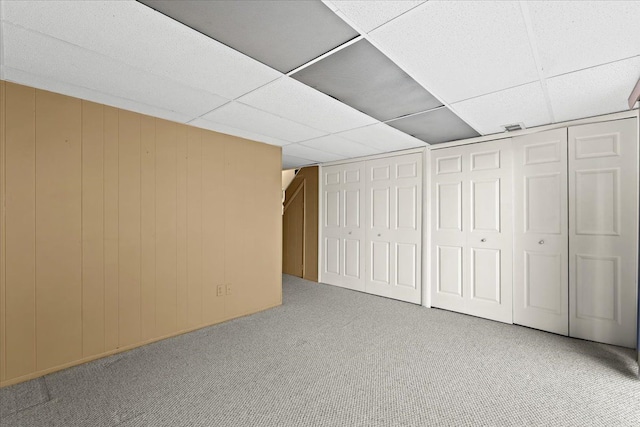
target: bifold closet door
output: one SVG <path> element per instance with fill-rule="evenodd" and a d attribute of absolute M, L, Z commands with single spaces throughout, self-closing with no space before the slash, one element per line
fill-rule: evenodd
<path fill-rule="evenodd" d="M 432 152 L 432 200 L 434 224 L 432 230 L 432 306 L 508 323 L 512 323 L 512 229 L 511 190 L 512 185 L 510 139 L 438 150 Z"/>
<path fill-rule="evenodd" d="M 365 269 L 366 273 L 365 286 L 366 292 L 382 296 L 419 304 L 421 303 L 421 225 L 422 153 L 366 161 L 366 202 Z"/>
<path fill-rule="evenodd" d="M 570 300 L 570 336 L 628 347 L 636 347 L 637 310 L 638 206 L 638 157 L 637 118 L 578 126 L 569 128 L 569 220 L 570 280 L 569 284 Z"/>
<path fill-rule="evenodd" d="M 467 313 L 467 292 L 465 288 L 465 270 L 468 218 L 468 200 L 463 200 L 463 187 L 468 194 L 468 183 L 465 172 L 468 167 L 467 147 L 464 146 L 431 151 L 431 189 L 432 211 L 431 241 L 432 249 L 431 276 L 432 306 L 463 313 Z"/>
<path fill-rule="evenodd" d="M 324 252 L 322 258 L 322 282 L 361 291 L 365 290 L 363 269 L 364 263 L 364 244 L 365 236 L 363 203 L 365 187 L 364 182 L 364 162 L 323 167 L 322 171 L 323 191 L 322 248 Z"/>
<path fill-rule="evenodd" d="M 567 193 L 567 128 L 554 130 L 513 138 L 514 162 L 514 302 L 513 310 L 514 323 L 564 335 L 569 333 L 568 302 L 569 281 L 568 276 L 568 228 Z"/>

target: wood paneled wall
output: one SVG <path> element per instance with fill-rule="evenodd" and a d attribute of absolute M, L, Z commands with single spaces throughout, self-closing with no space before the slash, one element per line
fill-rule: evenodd
<path fill-rule="evenodd" d="M 319 177 L 319 168 L 315 166 L 303 168 L 299 171 L 291 183 L 287 188 L 285 194 L 285 206 L 291 201 L 292 197 L 297 193 L 300 198 L 300 185 L 304 186 L 303 226 L 304 233 L 302 253 L 303 267 L 303 272 L 302 276 L 304 279 L 317 282 L 318 280 L 318 217 Z M 283 270 L 289 269 L 291 274 L 295 274 L 291 268 L 291 259 L 298 259 L 300 255 L 291 253 L 291 251 L 300 251 L 296 244 L 294 248 L 287 247 L 283 254 Z M 287 222 L 287 212 L 283 216 L 283 222 Z M 287 239 L 291 243 L 296 239 Z M 283 239 L 288 237 L 283 232 Z"/>
<path fill-rule="evenodd" d="M 0 264 L 0 386 L 9 385 L 99 357 L 281 304 L 281 148 L 270 146 L 24 86 L 0 81 L 1 227 Z"/>

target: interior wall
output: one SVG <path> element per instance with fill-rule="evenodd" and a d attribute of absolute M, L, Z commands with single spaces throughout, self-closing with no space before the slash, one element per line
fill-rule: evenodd
<path fill-rule="evenodd" d="M 318 214 L 319 180 L 319 168 L 316 166 L 301 168 L 298 173 L 288 187 L 285 193 L 285 206 L 300 187 L 300 185 L 304 185 L 304 259 L 303 279 L 318 282 Z"/>
<path fill-rule="evenodd" d="M 76 364 L 281 304 L 281 148 L 271 146 L 3 81 L 0 85 L 1 240 L 0 251 L 0 386 L 12 384 Z"/>

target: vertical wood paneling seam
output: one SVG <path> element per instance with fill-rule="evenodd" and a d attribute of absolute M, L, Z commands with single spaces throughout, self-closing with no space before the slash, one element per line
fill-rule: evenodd
<path fill-rule="evenodd" d="M 37 292 L 38 288 L 37 283 L 37 216 L 37 187 L 38 183 L 37 176 L 37 143 L 38 139 L 37 130 L 37 93 L 38 89 L 33 89 L 33 97 L 34 119 L 33 123 L 34 129 L 34 191 L 33 195 L 34 207 L 34 221 L 33 225 L 34 229 L 34 243 L 33 254 L 34 276 L 34 318 L 34 335 L 33 340 L 34 356 L 33 365 L 37 371 L 38 368 L 37 363 L 38 359 L 37 355 L 38 347 L 37 343 L 38 331 L 38 318 L 37 303 L 38 297 Z"/>
<path fill-rule="evenodd" d="M 204 254 L 203 249 L 204 245 L 203 232 L 203 223 L 202 219 L 203 215 L 204 198 L 203 175 L 203 131 L 198 129 L 199 137 L 199 156 L 200 178 L 200 196 L 199 194 L 200 202 L 199 216 L 200 250 L 200 289 L 201 311 L 199 322 L 204 325 L 205 320 L 204 308 L 202 307 L 204 299 L 203 297 L 204 291 L 203 256 Z"/>
<path fill-rule="evenodd" d="M 102 180 L 103 192 L 102 190 L 103 203 L 102 240 L 103 252 L 102 250 L 103 278 L 103 348 L 107 349 L 107 302 L 107 282 L 106 277 L 107 273 L 106 254 L 107 238 L 106 240 L 107 209 L 105 185 L 106 181 L 106 173 L 105 160 L 106 156 L 105 131 L 105 121 L 106 111 L 104 107 L 101 108 L 102 116 L 102 139 L 103 137 L 102 152 L 103 165 L 102 172 L 103 173 Z"/>
<path fill-rule="evenodd" d="M 140 208 L 139 213 L 139 243 L 140 241 L 139 250 L 140 250 L 139 257 L 139 286 L 140 290 L 139 313 L 139 335 L 138 340 L 143 342 L 143 323 L 142 319 L 143 305 L 143 294 L 142 281 L 143 273 L 142 275 L 144 261 L 142 255 L 143 240 L 142 239 L 142 214 L 143 210 L 142 195 L 143 190 L 142 183 L 143 170 L 142 166 L 143 162 L 143 148 L 142 150 L 143 142 L 142 132 L 143 124 L 143 116 L 140 117 L 139 134 L 139 173 L 140 171 L 139 180 L 139 204 Z"/>
<path fill-rule="evenodd" d="M 117 233 L 116 234 L 116 241 L 115 246 L 116 250 L 116 254 L 115 258 L 116 262 L 116 287 L 115 285 L 116 293 L 116 348 L 120 348 L 120 330 L 119 326 L 120 322 L 120 294 L 119 290 L 120 282 L 120 257 L 119 259 L 120 251 L 120 205 L 121 207 L 120 198 L 120 121 L 120 111 L 119 108 L 116 115 L 117 119 L 116 141 L 115 145 L 117 148 L 117 169 L 116 173 L 117 181 L 116 185 L 117 193 L 116 226 Z"/>
<path fill-rule="evenodd" d="M 1 160 L 0 165 L 0 293 L 1 301 L 0 314 L 2 317 L 2 331 L 0 345 L 0 351 L 2 354 L 0 366 L 0 379 L 4 380 L 6 375 L 6 276 L 6 261 L 5 257 L 6 249 L 6 241 L 5 237 L 6 223 L 5 205 L 6 195 L 6 176 L 5 172 L 6 168 L 6 96 L 6 92 L 7 88 L 5 82 L 0 81 L 2 87 L 0 99 L 0 105 L 2 113 L 0 116 L 0 130 L 2 133 L 0 136 L 0 156 Z"/>
<path fill-rule="evenodd" d="M 103 200 L 102 203 L 103 210 L 102 217 L 102 244 L 103 248 L 102 253 L 102 271 L 103 273 L 102 284 L 103 298 L 102 296 L 103 324 L 103 351 L 106 351 L 106 305 L 107 307 L 106 298 L 106 283 L 105 276 L 106 272 L 105 259 L 105 252 L 104 248 L 106 239 L 105 238 L 106 217 L 105 216 L 105 158 L 104 154 L 105 146 L 105 110 L 104 105 L 100 105 L 101 117 L 101 133 L 100 133 L 102 152 L 101 158 L 102 166 L 102 172 L 103 174 L 101 182 L 101 192 Z"/>
<path fill-rule="evenodd" d="M 143 147 L 142 138 L 143 116 L 139 115 L 138 118 L 138 153 L 139 157 L 138 182 L 138 206 L 140 214 L 138 217 L 138 223 L 139 231 L 138 236 L 139 240 L 138 245 L 138 251 L 139 273 L 137 286 L 138 286 L 139 303 L 138 318 L 138 342 L 143 341 L 142 328 L 143 330 L 142 323 L 142 266 L 143 263 L 142 258 L 142 219 L 141 215 L 142 211 L 142 162 L 143 154 L 142 145 Z"/>
<path fill-rule="evenodd" d="M 205 281 L 204 270 L 204 242 L 204 228 L 201 219 L 200 222 L 200 268 L 200 273 L 201 299 L 200 297 L 201 312 L 200 323 L 205 324 L 205 300 L 202 296 L 204 292 Z M 201 201 L 200 206 L 200 218 L 202 218 L 202 213 L 204 209 L 205 202 L 204 193 L 205 195 L 204 184 L 203 169 L 202 165 L 204 161 L 203 138 L 203 131 L 199 130 L 200 134 L 200 197 Z"/>
<path fill-rule="evenodd" d="M 154 281 L 153 285 L 154 289 L 154 326 L 153 335 L 156 336 L 157 332 L 157 266 L 157 157 L 158 153 L 157 146 L 157 120 L 155 117 L 153 121 L 154 127 L 154 133 L 153 137 L 154 143 L 154 165 L 153 169 L 154 183 L 154 201 L 153 205 L 154 213 L 154 231 L 153 235 L 154 245 L 154 265 L 153 269 L 154 273 Z"/>
<path fill-rule="evenodd" d="M 227 249 L 226 245 L 227 241 L 226 239 L 227 233 L 227 221 L 226 208 L 223 208 L 222 217 L 222 241 L 223 248 L 222 252 L 223 256 L 223 263 L 222 261 L 223 270 L 221 275 L 223 282 L 223 288 L 222 307 L 223 317 L 227 317 L 227 308 L 226 287 L 228 283 L 227 274 L 227 257 L 226 253 Z M 227 169 L 228 155 L 227 151 L 228 143 L 226 142 L 222 144 L 223 158 L 223 175 L 222 179 L 223 183 L 223 206 L 225 206 L 228 198 L 228 189 L 231 183 L 227 181 Z M 214 289 L 215 294 L 217 297 L 217 289 Z"/>
<path fill-rule="evenodd" d="M 82 191 L 84 182 L 83 154 L 84 150 L 84 130 L 83 111 L 84 113 L 83 105 L 85 101 L 81 100 L 80 103 L 80 176 L 80 232 L 81 245 L 80 250 L 81 259 L 80 268 L 80 311 L 81 315 L 80 322 L 80 327 L 81 331 L 80 338 L 81 344 L 80 342 L 81 353 L 84 357 L 84 277 L 84 217 L 83 213 L 84 209 L 83 203 L 84 199 L 84 192 Z"/>
<path fill-rule="evenodd" d="M 184 193 L 184 205 L 182 209 L 184 216 L 184 226 L 183 230 L 184 236 L 183 247 L 184 251 L 183 258 L 183 268 L 185 283 L 183 284 L 185 293 L 184 308 L 184 320 L 183 329 L 188 329 L 189 323 L 189 282 L 188 278 L 189 274 L 189 260 L 188 256 L 189 242 L 189 196 L 188 187 L 189 175 L 188 171 L 189 165 L 188 159 L 189 141 L 189 128 L 185 127 L 184 131 L 185 131 L 184 149 L 185 160 L 182 164 L 185 166 L 184 173 L 184 185 L 183 189 Z"/>
<path fill-rule="evenodd" d="M 177 132 L 175 134 L 174 146 L 175 152 L 175 169 L 176 173 L 175 177 L 176 181 L 175 194 L 175 232 L 176 230 L 175 239 L 176 246 L 175 261 L 175 267 L 176 275 L 175 286 L 176 292 L 175 307 L 176 309 L 175 328 L 177 332 L 179 329 L 179 306 L 178 301 L 180 300 L 179 293 L 179 284 L 178 286 L 179 278 L 178 265 L 179 243 L 178 211 L 178 198 L 179 176 L 178 178 L 179 171 L 178 142 L 180 139 Z M 178 131 L 179 129 L 176 125 Z"/>
<path fill-rule="evenodd" d="M 186 216 L 185 220 L 186 224 L 186 234 L 185 257 L 186 261 L 185 265 L 186 273 L 186 281 L 185 285 L 186 291 L 186 328 L 188 328 L 190 324 L 189 319 L 189 304 L 190 300 L 189 297 L 190 293 L 189 292 L 190 282 L 189 275 L 190 271 L 189 266 L 189 247 L 190 249 L 189 240 L 190 235 L 189 224 L 189 151 L 190 145 L 189 134 L 190 136 L 189 128 L 186 129 L 186 161 L 185 176 L 186 174 L 185 189 L 186 192 L 185 199 L 186 206 L 185 207 Z"/>

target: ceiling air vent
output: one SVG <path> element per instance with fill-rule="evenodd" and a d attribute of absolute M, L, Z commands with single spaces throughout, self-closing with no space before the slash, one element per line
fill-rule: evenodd
<path fill-rule="evenodd" d="M 515 123 L 513 124 L 503 125 L 502 127 L 504 128 L 506 132 L 511 132 L 525 129 L 525 125 L 522 123 Z"/>

